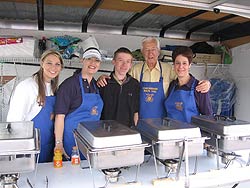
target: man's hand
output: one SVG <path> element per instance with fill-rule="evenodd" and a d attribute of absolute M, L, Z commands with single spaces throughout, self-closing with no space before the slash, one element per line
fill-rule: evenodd
<path fill-rule="evenodd" d="M 111 77 L 107 75 L 101 75 L 97 80 L 97 86 L 99 87 L 103 87 L 107 85 L 107 83 L 106 79 L 111 79 Z"/>
<path fill-rule="evenodd" d="M 199 82 L 197 86 L 196 85 L 196 90 L 197 92 L 206 93 L 210 90 L 211 86 L 211 85 L 210 81 L 206 80 L 203 80 L 199 81 Z"/>

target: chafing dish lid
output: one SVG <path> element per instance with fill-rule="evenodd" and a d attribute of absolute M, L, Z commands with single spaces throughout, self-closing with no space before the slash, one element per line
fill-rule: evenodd
<path fill-rule="evenodd" d="M 34 132 L 33 122 L 31 121 L 27 121 L 23 122 L 4 122 L 0 123 L 0 141 L 3 140 L 17 139 L 21 139 L 32 138 L 34 135 L 33 136 Z"/>
<path fill-rule="evenodd" d="M 142 142 L 140 134 L 135 130 L 131 129 L 128 127 L 116 121 L 112 120 L 103 120 L 99 121 L 82 122 L 78 125 L 77 130 L 80 135 L 94 148 L 103 148 L 110 147 L 123 146 L 130 145 L 141 144 Z"/>
<path fill-rule="evenodd" d="M 237 136 L 249 136 L 250 134 L 250 122 L 241 120 L 234 120 L 227 118 L 217 118 L 217 119 L 213 116 L 199 115 L 201 116 L 193 116 L 191 121 L 193 125 L 195 125 L 208 132 L 213 133 L 220 135 Z"/>
<path fill-rule="evenodd" d="M 146 134 L 152 137 L 157 140 L 171 140 L 187 138 L 194 138 L 201 137 L 200 129 L 190 124 L 185 123 L 183 122 L 168 118 L 162 118 L 164 119 L 159 118 L 156 118 L 152 119 L 146 119 L 140 120 L 138 125 L 137 127 L 138 131 L 142 134 Z"/>

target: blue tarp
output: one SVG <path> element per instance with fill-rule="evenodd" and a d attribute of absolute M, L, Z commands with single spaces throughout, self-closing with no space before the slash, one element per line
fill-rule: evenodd
<path fill-rule="evenodd" d="M 234 108 L 236 91 L 236 87 L 234 82 L 220 78 L 211 78 L 210 80 L 211 84 L 210 95 L 212 106 L 214 114 L 221 115 L 229 116 L 233 116 L 234 114 Z"/>

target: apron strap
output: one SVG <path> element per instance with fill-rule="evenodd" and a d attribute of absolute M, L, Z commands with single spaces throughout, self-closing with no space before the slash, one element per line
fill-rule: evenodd
<path fill-rule="evenodd" d="M 143 72 L 145 63 L 144 61 L 141 71 L 140 78 L 140 82 L 142 82 L 143 74 Z M 159 81 L 163 80 L 162 73 L 162 67 L 160 62 L 158 62 L 160 67 L 160 77 Z"/>
<path fill-rule="evenodd" d="M 85 92 L 84 91 L 83 83 L 81 75 L 79 75 L 80 89 L 81 87 L 82 96 Z M 96 94 L 99 94 L 99 90 L 96 86 L 96 84 L 92 83 L 93 86 L 96 92 Z"/>

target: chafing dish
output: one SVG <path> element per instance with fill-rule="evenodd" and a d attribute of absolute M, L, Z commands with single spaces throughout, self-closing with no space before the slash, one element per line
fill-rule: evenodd
<path fill-rule="evenodd" d="M 0 123 L 0 173 L 1 177 L 0 178 L 1 182 L 0 185 L 5 186 L 11 184 L 8 182 L 13 182 L 15 185 L 18 178 L 18 174 L 21 173 L 33 171 L 35 169 L 36 159 L 36 154 L 40 153 L 39 141 L 40 143 L 39 132 L 37 129 L 34 129 L 33 122 L 28 121 L 26 122 L 6 122 Z"/>
<path fill-rule="evenodd" d="M 85 157 L 89 160 L 91 167 L 98 169 L 102 169 L 117 168 L 127 166 L 137 165 L 141 164 L 144 160 L 144 150 L 147 144 L 142 143 L 141 137 L 139 133 L 135 130 L 131 129 L 124 125 L 112 120 L 105 120 L 101 121 L 84 122 L 80 123 L 74 133 L 77 145 L 79 149 Z"/>
<path fill-rule="evenodd" d="M 3 152 L 7 152 L 11 151 L 12 152 L 22 150 L 30 150 L 35 149 L 34 131 L 33 126 L 33 122 L 29 121 L 27 122 L 10 122 L 0 123 L 0 151 Z"/>
<path fill-rule="evenodd" d="M 203 151 L 203 144 L 205 139 L 201 137 L 200 129 L 199 128 L 186 123 L 181 122 L 173 119 L 167 118 L 157 118 L 155 119 L 146 119 L 140 120 L 137 127 L 138 131 L 142 134 L 142 138 L 147 142 L 152 144 L 155 154 L 158 159 L 170 159 L 179 158 L 183 147 L 184 139 L 188 139 L 188 156 L 194 156 L 201 155 Z"/>
<path fill-rule="evenodd" d="M 245 121 L 241 120 L 237 120 L 234 118 L 222 116 L 208 116 L 203 115 L 199 116 L 193 116 L 191 122 L 192 120 L 192 124 L 198 127 L 202 130 L 202 134 L 209 136 L 212 139 L 206 140 L 206 143 L 215 147 L 216 147 L 216 139 L 218 142 L 218 149 L 221 151 L 226 152 L 230 152 L 240 150 L 250 149 L 250 122 Z"/>

